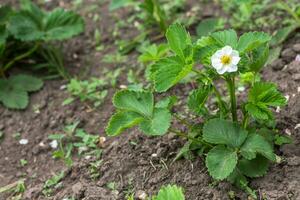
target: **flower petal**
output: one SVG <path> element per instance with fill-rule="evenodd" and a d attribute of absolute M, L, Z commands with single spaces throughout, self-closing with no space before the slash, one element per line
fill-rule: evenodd
<path fill-rule="evenodd" d="M 236 72 L 238 68 L 237 69 L 237 65 L 232 64 L 229 66 L 227 66 L 227 72 Z"/>
<path fill-rule="evenodd" d="M 223 66 L 219 69 L 217 69 L 217 73 L 220 74 L 224 74 L 227 70 L 226 66 Z"/>
<path fill-rule="evenodd" d="M 235 50 L 233 50 L 231 54 L 232 58 L 232 64 L 237 65 L 239 62 L 241 58 L 239 56 L 239 52 Z"/>
<path fill-rule="evenodd" d="M 213 60 L 212 63 L 213 68 L 218 69 L 222 68 L 223 66 L 223 64 L 219 61 L 221 60 Z"/>
<path fill-rule="evenodd" d="M 232 51 L 233 51 L 232 47 L 228 46 L 226 46 L 222 48 L 223 55 L 231 55 Z"/>

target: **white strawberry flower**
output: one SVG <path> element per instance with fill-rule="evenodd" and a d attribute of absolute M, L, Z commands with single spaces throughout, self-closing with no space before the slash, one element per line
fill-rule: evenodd
<path fill-rule="evenodd" d="M 231 49 L 233 48 L 229 46 L 226 46 L 221 49 L 216 51 L 211 58 L 211 62 L 214 69 L 215 67 L 216 71 L 220 74 L 224 74 L 226 72 L 236 72 L 238 68 L 237 66 L 241 58 L 239 56 L 239 52 L 235 50 Z"/>

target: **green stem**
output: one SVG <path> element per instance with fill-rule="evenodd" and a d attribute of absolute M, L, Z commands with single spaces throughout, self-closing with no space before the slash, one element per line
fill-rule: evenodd
<path fill-rule="evenodd" d="M 187 121 L 179 116 L 180 115 L 174 114 L 173 116 L 180 122 L 185 125 L 190 129 L 192 129 L 192 124 Z"/>
<path fill-rule="evenodd" d="M 235 122 L 237 122 L 237 107 L 235 91 L 235 81 L 234 77 L 231 77 L 227 78 L 228 87 L 230 95 L 231 105 L 232 120 Z"/>
<path fill-rule="evenodd" d="M 39 46 L 39 43 L 36 43 L 33 48 L 32 48 L 23 54 L 20 55 L 16 57 L 4 66 L 3 71 L 4 72 L 10 68 L 14 63 L 25 58 L 29 56 L 36 51 Z"/>
<path fill-rule="evenodd" d="M 244 116 L 242 124 L 243 128 L 246 129 L 248 124 L 249 118 L 249 116 L 247 112 Z"/>
<path fill-rule="evenodd" d="M 202 140 L 188 136 L 188 135 L 177 130 L 170 128 L 169 127 L 169 131 L 176 134 L 177 136 L 190 140 L 197 142 L 200 142 L 202 144 L 212 148 L 214 146 Z"/>

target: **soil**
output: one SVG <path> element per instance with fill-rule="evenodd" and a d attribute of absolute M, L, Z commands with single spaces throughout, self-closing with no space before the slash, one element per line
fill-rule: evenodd
<path fill-rule="evenodd" d="M 75 162 L 71 168 L 67 168 L 63 162 L 52 158 L 52 150 L 49 144 L 48 135 L 61 131 L 65 125 L 76 120 L 80 120 L 80 126 L 89 133 L 105 137 L 104 127 L 114 110 L 110 99 L 117 88 L 110 88 L 108 96 L 102 106 L 91 111 L 84 103 L 76 102 L 67 106 L 62 106 L 62 102 L 68 97 L 68 93 L 61 87 L 67 83 L 63 80 L 45 81 L 45 87 L 40 91 L 31 95 L 29 107 L 23 111 L 9 110 L 0 105 L 0 131 L 4 133 L 4 137 L 0 142 L 0 187 L 13 183 L 25 177 L 26 191 L 21 199 L 38 200 L 48 199 L 59 200 L 72 196 L 76 199 L 91 200 L 124 200 L 127 193 L 135 192 L 136 196 L 144 192 L 149 195 L 155 194 L 162 185 L 169 184 L 177 184 L 184 188 L 187 200 L 216 199 L 229 199 L 228 192 L 233 190 L 237 199 L 247 199 L 247 195 L 243 192 L 225 182 L 214 182 L 207 173 L 203 160 L 199 157 L 193 160 L 181 160 L 172 162 L 176 154 L 185 142 L 181 139 L 171 134 L 161 137 L 146 137 L 134 128 L 118 137 L 107 138 L 102 154 L 102 162 L 98 169 L 100 176 L 93 180 L 90 175 L 90 163 L 96 159 L 74 156 Z M 281 163 L 273 165 L 266 176 L 251 181 L 251 187 L 257 189 L 260 199 L 278 200 L 300 199 L 300 75 L 300 62 L 295 60 L 296 55 L 299 54 L 300 39 L 299 34 L 291 37 L 284 45 L 280 58 L 264 69 L 262 75 L 263 79 L 275 82 L 283 93 L 289 98 L 288 105 L 276 113 L 278 130 L 284 134 L 289 134 L 294 140 L 293 144 L 285 145 L 278 149 L 277 154 L 283 158 Z M 114 38 L 112 37 L 113 25 L 118 18 L 128 18 L 131 13 L 123 9 L 112 15 L 108 10 L 108 3 L 99 4 L 96 10 L 90 11 L 92 5 L 96 4 L 97 0 L 84 0 L 84 7 L 77 10 L 86 18 L 86 32 L 80 36 L 64 44 L 66 65 L 73 75 L 90 76 L 101 76 L 103 69 L 114 69 L 120 65 L 108 64 L 101 61 L 104 55 L 115 51 Z M 55 189 L 50 197 L 45 197 L 42 193 L 44 181 L 63 170 L 65 175 L 61 182 L 61 187 Z M 92 38 L 96 28 L 102 31 L 102 42 L 106 47 L 102 52 L 95 51 L 95 45 Z M 121 64 L 127 67 L 136 70 L 138 66 L 136 53 L 131 53 L 127 63 Z M 53 1 L 46 4 L 46 8 L 52 8 L 56 6 L 71 8 L 71 1 Z M 171 91 L 185 97 L 188 93 L 190 88 L 179 85 Z M 120 36 L 131 37 L 137 33 L 129 28 L 123 28 Z M 0 196 L 0 200 L 11 199 L 12 193 L 5 193 Z M 126 84 L 126 75 L 122 75 L 118 81 L 118 85 Z M 29 143 L 25 145 L 18 144 L 21 138 L 28 139 Z M 26 159 L 29 163 L 22 167 L 19 159 Z M 94 14 L 99 14 L 100 19 L 97 23 L 93 21 Z M 115 188 L 108 187 L 108 183 L 115 183 Z M 210 15 L 208 11 L 201 17 Z M 191 6 L 187 6 L 186 10 L 190 10 Z M 21 133 L 16 139 L 16 133 Z"/>

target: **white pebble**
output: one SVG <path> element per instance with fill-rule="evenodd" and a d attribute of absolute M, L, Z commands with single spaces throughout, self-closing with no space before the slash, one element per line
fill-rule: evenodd
<path fill-rule="evenodd" d="M 300 62 L 300 54 L 297 54 L 296 58 L 295 59 L 296 62 Z"/>
<path fill-rule="evenodd" d="M 58 147 L 58 143 L 57 140 L 52 140 L 54 141 L 50 142 L 50 145 L 52 149 L 56 149 Z"/>
<path fill-rule="evenodd" d="M 159 156 L 155 153 L 154 153 L 150 156 L 155 157 Z"/>
<path fill-rule="evenodd" d="M 119 85 L 120 89 L 126 89 L 128 87 L 125 85 L 120 85 L 120 87 Z"/>
<path fill-rule="evenodd" d="M 29 140 L 28 142 L 28 139 L 21 139 L 19 142 L 19 144 L 24 145 L 28 144 Z"/>
<path fill-rule="evenodd" d="M 292 133 L 291 133 L 290 129 L 285 129 L 285 133 L 290 136 L 291 136 Z"/>

